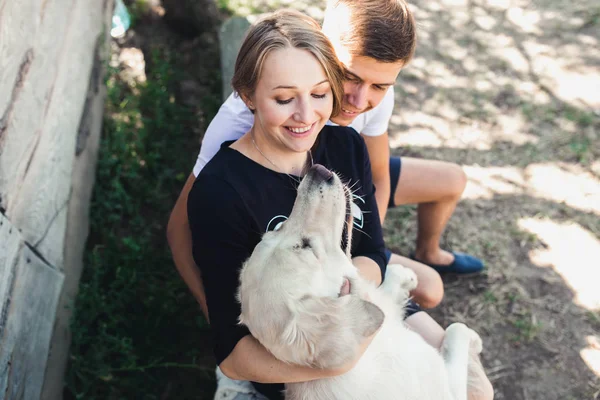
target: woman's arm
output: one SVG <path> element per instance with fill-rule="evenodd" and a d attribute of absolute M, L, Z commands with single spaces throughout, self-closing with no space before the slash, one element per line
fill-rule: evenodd
<path fill-rule="evenodd" d="M 374 283 L 378 286 L 382 283 L 382 273 L 381 269 L 378 264 L 369 257 L 361 256 L 357 256 L 352 259 L 353 264 L 359 271 L 361 277 Z"/>
<path fill-rule="evenodd" d="M 361 197 L 362 223 L 359 232 L 353 235 L 360 235 L 360 239 L 357 246 L 352 250 L 353 262 L 357 267 L 365 278 L 379 284 L 384 280 L 387 263 L 387 258 L 385 254 L 385 246 L 383 238 L 383 232 L 378 212 L 377 199 L 375 195 L 375 187 L 372 180 L 371 167 L 368 151 L 364 141 L 360 135 L 355 135 L 356 140 L 355 145 L 354 162 L 358 163 L 355 170 L 357 175 L 354 179 L 359 180 L 362 190 Z M 377 274 L 376 265 L 379 270 L 379 277 Z"/>
<path fill-rule="evenodd" d="M 231 353 L 220 365 L 222 372 L 231 379 L 244 380 L 267 384 L 274 383 L 288 383 L 303 382 L 337 376 L 341 375 L 351 370 L 366 350 L 378 331 L 363 341 L 354 359 L 339 367 L 330 369 L 321 369 L 285 363 L 276 358 L 252 336 L 248 335 L 242 338 Z"/>
<path fill-rule="evenodd" d="M 247 335 L 239 341 L 233 351 L 220 365 L 222 372 L 231 379 L 252 381 L 266 384 L 273 383 L 288 383 L 308 381 L 318 379 L 334 376 L 342 373 L 345 371 L 323 370 L 308 367 L 285 363 L 276 358 L 251 335 Z"/>

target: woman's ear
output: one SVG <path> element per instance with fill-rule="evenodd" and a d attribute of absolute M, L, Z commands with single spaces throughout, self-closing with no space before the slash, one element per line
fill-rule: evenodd
<path fill-rule="evenodd" d="M 255 108 L 253 103 L 249 96 L 241 93 L 239 94 L 242 100 L 251 111 L 254 112 Z"/>

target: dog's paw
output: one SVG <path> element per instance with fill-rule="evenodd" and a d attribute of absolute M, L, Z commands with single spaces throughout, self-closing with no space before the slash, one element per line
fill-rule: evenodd
<path fill-rule="evenodd" d="M 471 340 L 473 331 L 469 328 L 463 323 L 456 322 L 448 326 L 445 331 L 445 340 L 449 340 L 453 341 L 459 339 L 464 340 L 465 337 Z"/>
<path fill-rule="evenodd" d="M 417 277 L 414 271 L 399 264 L 391 264 L 387 266 L 386 278 L 385 276 L 386 281 L 390 280 L 392 284 L 400 286 L 398 287 L 405 291 L 411 291 L 417 287 Z"/>
<path fill-rule="evenodd" d="M 451 342 L 459 338 L 468 338 L 469 342 L 469 353 L 476 355 L 480 354 L 483 348 L 482 340 L 480 336 L 473 330 L 469 328 L 463 323 L 452 323 L 446 330 L 446 339 Z"/>

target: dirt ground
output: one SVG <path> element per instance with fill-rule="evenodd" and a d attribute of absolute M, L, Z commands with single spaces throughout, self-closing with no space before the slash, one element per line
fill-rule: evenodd
<path fill-rule="evenodd" d="M 396 108 L 390 124 L 390 143 L 393 154 L 449 161 L 463 165 L 469 179 L 468 187 L 443 237 L 445 248 L 472 253 L 486 260 L 486 271 L 475 277 L 444 277 L 446 293 L 443 303 L 430 313 L 443 325 L 460 320 L 479 332 L 484 342 L 483 362 L 494 385 L 497 400 L 588 400 L 600 398 L 600 17 L 600 4 L 593 0 L 582 0 L 575 3 L 564 0 L 436 0 L 411 4 L 419 26 L 419 41 L 415 59 L 401 74 L 396 87 Z M 416 234 L 416 208 L 404 207 L 389 212 L 385 226 L 387 245 L 402 255 L 412 251 Z M 292 6 L 321 19 L 324 1 L 265 1 L 229 0 L 228 6 L 242 15 Z"/>

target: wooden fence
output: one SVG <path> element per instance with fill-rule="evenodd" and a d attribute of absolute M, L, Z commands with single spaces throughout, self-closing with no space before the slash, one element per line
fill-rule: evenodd
<path fill-rule="evenodd" d="M 68 352 L 70 305 L 74 299 L 82 265 L 82 252 L 87 233 L 87 214 L 94 175 L 104 99 L 103 73 L 114 0 L 0 0 L 0 399 L 13 400 L 62 399 L 63 376 Z"/>

